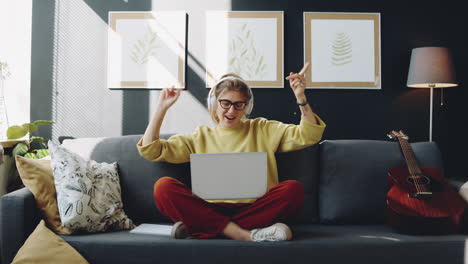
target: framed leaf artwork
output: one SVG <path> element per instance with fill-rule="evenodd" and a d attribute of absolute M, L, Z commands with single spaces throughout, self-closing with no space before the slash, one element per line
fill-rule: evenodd
<path fill-rule="evenodd" d="M 179 11 L 160 11 L 156 12 L 109 12 L 107 80 L 109 89 L 159 89 L 173 85 L 178 88 L 185 88 L 186 35 L 187 21 L 187 13 Z"/>
<path fill-rule="evenodd" d="M 267 12 L 257 11 L 253 12 L 233 11 L 209 11 L 206 15 L 206 81 L 207 87 L 211 87 L 221 76 L 227 73 L 234 73 L 242 77 L 248 83 L 250 87 L 265 88 L 284 88 L 283 49 L 283 12 Z"/>
<path fill-rule="evenodd" d="M 308 72 L 306 78 L 306 88 L 337 89 L 381 89 L 381 61 L 380 38 L 380 13 L 338 13 L 304 12 L 304 47 L 305 61 L 311 62 L 311 68 Z"/>

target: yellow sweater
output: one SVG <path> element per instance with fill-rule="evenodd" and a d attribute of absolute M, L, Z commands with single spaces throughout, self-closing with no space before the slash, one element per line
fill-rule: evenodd
<path fill-rule="evenodd" d="M 154 141 L 146 146 L 142 146 L 142 138 L 136 145 L 141 156 L 151 161 L 164 161 L 172 163 L 181 163 L 190 162 L 190 153 L 217 153 L 240 152 L 266 152 L 268 163 L 268 175 L 267 184 L 268 188 L 278 184 L 278 176 L 275 152 L 285 152 L 298 150 L 317 143 L 321 140 L 322 135 L 326 125 L 317 115 L 318 125 L 302 120 L 299 125 L 286 124 L 276 121 L 271 121 L 264 118 L 248 119 L 241 121 L 235 128 L 229 128 L 200 126 L 191 134 L 183 134 L 175 135 L 166 140 L 160 139 Z M 241 199 L 239 200 L 216 200 L 216 202 L 239 203 L 247 203 L 255 201 L 255 199 Z"/>

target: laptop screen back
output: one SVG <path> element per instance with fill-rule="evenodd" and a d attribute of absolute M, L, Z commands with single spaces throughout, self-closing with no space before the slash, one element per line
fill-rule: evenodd
<path fill-rule="evenodd" d="M 267 189 L 267 157 L 266 152 L 243 152 L 239 153 L 222 153 L 190 154 L 192 186 L 192 192 L 199 197 L 203 199 L 210 200 L 242 199 L 258 198 L 265 194 Z"/>

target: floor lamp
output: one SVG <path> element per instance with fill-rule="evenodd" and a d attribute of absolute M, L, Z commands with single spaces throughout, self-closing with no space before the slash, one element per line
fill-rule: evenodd
<path fill-rule="evenodd" d="M 430 88 L 430 113 L 429 136 L 429 141 L 432 142 L 433 103 L 433 88 L 442 88 L 441 93 L 443 95 L 443 88 L 458 86 L 456 82 L 454 69 L 451 56 L 450 49 L 443 47 L 421 47 L 419 48 L 414 48 L 412 51 L 408 76 L 407 83 L 407 87 L 418 88 Z M 441 94 L 441 106 L 443 101 Z"/>

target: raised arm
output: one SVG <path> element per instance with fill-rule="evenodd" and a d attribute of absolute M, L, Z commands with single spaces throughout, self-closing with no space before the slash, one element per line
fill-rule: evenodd
<path fill-rule="evenodd" d="M 285 78 L 289 81 L 290 86 L 293 91 L 296 98 L 297 103 L 301 111 L 301 119 L 314 124 L 319 124 L 319 120 L 316 117 L 310 105 L 309 104 L 305 95 L 305 74 L 308 70 L 310 66 L 310 62 L 306 62 L 306 63 L 299 73 L 290 72 L 290 75 Z"/>
<path fill-rule="evenodd" d="M 156 140 L 160 138 L 160 130 L 163 120 L 168 109 L 176 102 L 180 95 L 182 89 L 176 89 L 172 87 L 170 88 L 166 88 L 161 91 L 159 98 L 157 107 L 155 112 L 147 127 L 143 136 L 142 144 L 143 146 L 147 145 Z"/>

